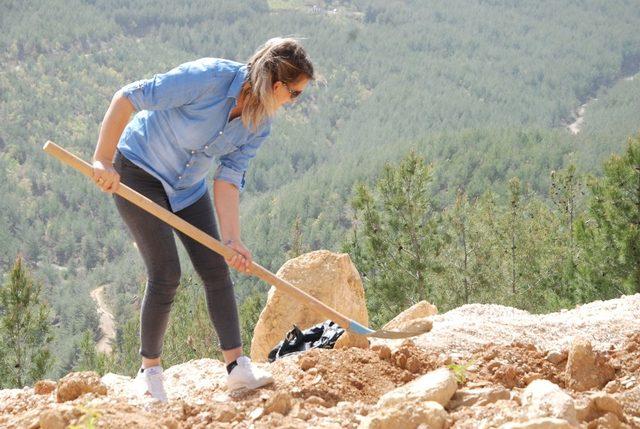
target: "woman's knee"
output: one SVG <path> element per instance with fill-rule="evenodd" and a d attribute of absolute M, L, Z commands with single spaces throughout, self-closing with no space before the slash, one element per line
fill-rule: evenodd
<path fill-rule="evenodd" d="M 173 293 L 178 286 L 181 278 L 181 270 L 179 264 L 158 264 L 158 266 L 151 267 L 147 270 L 148 282 L 155 289 L 159 292 L 165 291 Z"/>

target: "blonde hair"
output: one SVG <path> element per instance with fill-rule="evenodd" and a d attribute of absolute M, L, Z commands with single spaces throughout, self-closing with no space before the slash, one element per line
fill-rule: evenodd
<path fill-rule="evenodd" d="M 286 38 L 276 37 L 269 40 L 259 47 L 247 62 L 248 76 L 242 88 L 240 96 L 243 101 L 242 121 L 245 128 L 253 127 L 254 132 L 266 118 L 274 115 L 277 109 L 277 105 L 273 90 L 273 84 L 278 81 L 285 83 L 293 83 L 302 77 L 313 80 L 315 79 L 313 66 L 304 49 L 296 39 L 288 37 Z"/>

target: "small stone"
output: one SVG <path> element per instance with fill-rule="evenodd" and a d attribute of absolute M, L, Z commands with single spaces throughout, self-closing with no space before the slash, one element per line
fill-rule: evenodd
<path fill-rule="evenodd" d="M 568 387 L 578 391 L 584 391 L 592 389 L 601 389 L 604 385 L 615 377 L 615 371 L 607 361 L 600 355 L 594 352 L 589 341 L 581 338 L 576 338 L 573 342 L 569 351 L 566 369 L 567 381 Z"/>
<path fill-rule="evenodd" d="M 291 395 L 287 392 L 277 392 L 269 399 L 265 405 L 264 410 L 266 414 L 277 413 L 285 415 L 291 410 L 292 404 L 292 399 Z"/>
<path fill-rule="evenodd" d="M 255 409 L 249 414 L 249 419 L 253 421 L 259 418 L 263 415 L 264 411 L 264 409 L 265 408 L 259 407 Z"/>
<path fill-rule="evenodd" d="M 406 363 L 406 369 L 413 373 L 417 373 L 420 369 L 420 361 L 414 356 L 409 356 Z"/>
<path fill-rule="evenodd" d="M 499 427 L 501 429 L 572 429 L 576 427 L 565 420 L 557 418 L 549 417 L 542 417 L 529 420 L 525 422 L 514 422 L 505 424 Z"/>
<path fill-rule="evenodd" d="M 615 414 L 620 420 L 624 420 L 624 415 L 622 407 L 618 401 L 612 396 L 602 392 L 598 392 L 592 395 L 594 402 L 595 406 L 598 410 Z"/>
<path fill-rule="evenodd" d="M 620 421 L 616 415 L 612 413 L 607 413 L 599 418 L 592 421 L 587 425 L 587 429 L 598 429 L 602 428 L 613 429 L 618 429 L 622 427 Z"/>
<path fill-rule="evenodd" d="M 559 364 L 567 359 L 567 352 L 551 351 L 546 355 L 545 359 L 555 365 Z"/>
<path fill-rule="evenodd" d="M 67 424 L 62 415 L 59 411 L 55 410 L 46 410 L 40 414 L 39 419 L 39 424 L 41 429 L 62 429 L 66 428 Z"/>
<path fill-rule="evenodd" d="M 56 382 L 51 380 L 41 380 L 37 382 L 36 382 L 34 386 L 34 393 L 40 395 L 49 394 L 55 390 L 56 386 Z"/>
<path fill-rule="evenodd" d="M 309 370 L 311 368 L 315 367 L 317 363 L 317 358 L 310 356 L 302 356 L 299 360 L 299 365 L 302 370 L 305 371 Z"/>
<path fill-rule="evenodd" d="M 371 347 L 371 349 L 377 353 L 379 358 L 382 360 L 388 360 L 391 356 L 391 351 L 389 347 L 385 345 L 376 345 Z"/>
<path fill-rule="evenodd" d="M 367 337 L 362 335 L 355 334 L 351 332 L 345 332 L 339 337 L 334 346 L 337 349 L 354 347 L 364 349 L 369 349 L 369 341 Z"/>
<path fill-rule="evenodd" d="M 107 395 L 107 388 L 101 381 L 97 373 L 92 371 L 86 371 L 84 372 L 76 372 L 70 373 L 58 381 L 56 398 L 57 402 L 64 402 L 76 399 L 82 395 L 88 393 L 93 393 L 97 395 Z"/>
<path fill-rule="evenodd" d="M 312 395 L 307 398 L 304 403 L 306 405 L 318 405 L 323 407 L 327 407 L 328 405 L 326 401 L 322 398 L 315 395 Z"/>

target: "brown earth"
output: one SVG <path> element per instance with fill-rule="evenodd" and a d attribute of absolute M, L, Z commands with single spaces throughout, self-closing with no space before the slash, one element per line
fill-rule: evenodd
<path fill-rule="evenodd" d="M 452 428 L 487 428 L 532 421 L 531 410 L 522 405 L 521 393 L 535 379 L 545 379 L 559 386 L 574 402 L 580 428 L 640 428 L 640 337 L 639 312 L 627 300 L 637 301 L 639 296 L 617 299 L 621 309 L 637 312 L 629 314 L 630 325 L 617 320 L 608 327 L 618 332 L 598 333 L 590 338 L 593 345 L 593 362 L 607 363 L 613 370 L 613 378 L 600 389 L 578 391 L 572 388 L 566 370 L 571 343 L 570 339 L 553 342 L 546 336 L 539 341 L 469 341 L 465 350 L 459 339 L 437 340 L 444 335 L 436 320 L 446 320 L 447 314 L 433 317 L 436 335 L 425 334 L 412 341 L 375 342 L 371 349 L 354 348 L 310 351 L 265 364 L 274 374 L 275 384 L 256 391 L 229 393 L 224 385 L 224 368 L 221 362 L 209 359 L 195 360 L 170 368 L 165 372 L 169 404 L 160 404 L 133 394 L 129 377 L 108 374 L 100 380 L 85 373 L 71 374 L 54 387 L 52 382 L 39 383 L 37 392 L 31 387 L 0 391 L 0 427 L 33 428 L 51 428 L 69 425 L 104 428 L 164 427 L 169 428 L 248 427 L 263 428 L 284 427 L 351 428 L 366 427 L 367 416 L 375 412 L 378 400 L 384 394 L 442 366 L 451 365 L 459 379 L 457 397 L 468 398 L 446 407 Z M 599 326 L 584 325 L 584 333 L 607 330 L 608 317 L 621 317 L 610 302 L 604 302 Z M 473 306 L 466 320 L 469 335 L 471 325 L 480 327 L 479 306 Z M 65 383 L 78 388 L 62 402 L 56 402 Z M 537 317 L 549 320 L 559 316 L 568 324 L 571 314 L 535 316 L 525 314 L 523 318 Z M 550 427 L 552 419 L 548 416 L 544 427 Z M 594 315 L 597 309 L 593 305 L 588 311 Z M 495 330 L 486 336 L 497 338 Z M 496 324 L 486 323 L 487 330 Z"/>

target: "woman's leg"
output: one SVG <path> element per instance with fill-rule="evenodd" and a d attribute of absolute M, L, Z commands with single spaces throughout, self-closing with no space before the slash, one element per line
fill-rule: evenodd
<path fill-rule="evenodd" d="M 232 362 L 242 354 L 238 312 L 228 265 L 226 263 L 223 256 L 218 254 L 180 232 L 177 232 L 187 251 L 194 267 L 203 282 L 209 314 L 219 339 L 221 349 L 226 363 Z M 207 193 L 192 205 L 176 213 L 180 217 L 215 238 L 219 239 L 211 198 Z"/>
<path fill-rule="evenodd" d="M 139 207 L 117 195 L 114 195 L 116 206 L 120 214 L 131 233 L 145 264 L 148 277 L 141 308 L 140 325 L 140 338 L 141 344 L 140 353 L 143 358 L 143 368 L 159 365 L 163 340 L 167 325 L 170 311 L 180 279 L 180 265 L 172 228 L 162 221 Z M 165 208 L 169 208 L 168 200 L 161 183 L 156 179 L 118 153 L 114 165 L 121 177 L 121 182 L 139 192 Z"/>

